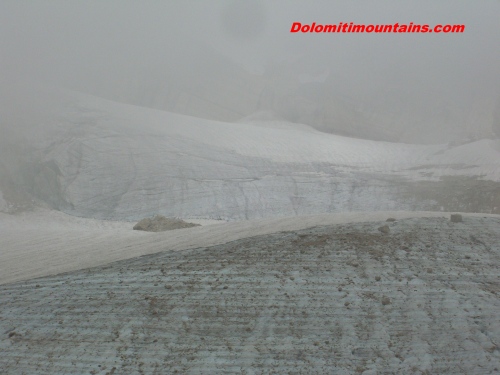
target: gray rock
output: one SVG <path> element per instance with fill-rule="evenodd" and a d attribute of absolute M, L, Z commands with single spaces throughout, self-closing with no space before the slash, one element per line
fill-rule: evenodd
<path fill-rule="evenodd" d="M 388 225 L 385 225 L 380 227 L 377 229 L 381 232 L 386 234 L 390 232 L 390 229 Z"/>
<path fill-rule="evenodd" d="M 452 221 L 450 222 L 461 222 L 463 221 L 462 216 L 463 215 L 457 214 L 451 214 L 450 220 Z"/>
<path fill-rule="evenodd" d="M 395 222 L 396 220 L 397 219 L 390 217 L 392 218 L 389 218 L 385 221 L 388 222 Z"/>
<path fill-rule="evenodd" d="M 152 218 L 145 218 L 138 222 L 133 228 L 135 230 L 140 230 L 153 232 L 157 232 L 178 229 L 187 228 L 196 226 L 200 226 L 200 224 L 189 223 L 182 220 L 178 219 L 167 218 L 161 215 L 158 215 Z"/>

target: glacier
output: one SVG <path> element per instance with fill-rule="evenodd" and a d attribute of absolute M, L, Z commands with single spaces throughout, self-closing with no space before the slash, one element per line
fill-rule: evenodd
<path fill-rule="evenodd" d="M 367 140 L 322 133 L 308 126 L 281 121 L 241 121 L 232 123 L 209 120 L 121 103 L 71 91 L 59 90 L 51 93 L 50 107 L 44 108 L 43 127 L 32 148 L 31 158 L 19 166 L 17 184 L 38 201 L 71 215 L 92 218 L 130 221 L 157 214 L 182 218 L 238 220 L 353 211 L 431 210 L 499 213 L 500 140 L 485 139 L 460 145 L 420 145 Z M 482 198 L 472 206 L 464 206 L 468 196 L 477 193 L 470 182 L 485 184 Z M 7 201 L 9 195 L 4 191 L 3 198 Z"/>

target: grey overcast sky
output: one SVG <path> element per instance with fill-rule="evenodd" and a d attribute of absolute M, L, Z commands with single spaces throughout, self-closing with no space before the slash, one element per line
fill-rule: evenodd
<path fill-rule="evenodd" d="M 303 71 L 320 71 L 326 68 L 350 82 L 352 91 L 361 90 L 369 92 L 394 83 L 408 85 L 422 92 L 437 85 L 461 97 L 470 93 L 489 95 L 500 87 L 500 0 L 465 1 L 457 0 L 435 0 L 402 1 L 398 0 L 318 1 L 279 0 L 269 1 L 194 1 L 58 0 L 20 1 L 2 0 L 0 6 L 0 80 L 10 80 L 22 77 L 27 79 L 46 80 L 65 86 L 79 80 L 98 79 L 99 75 L 117 71 L 126 72 L 135 69 L 173 69 L 184 66 L 190 68 L 189 59 L 203 60 L 203 54 L 182 53 L 197 40 L 209 45 L 250 71 L 261 72 L 266 64 L 301 58 Z M 292 22 L 305 23 L 328 23 L 351 22 L 369 24 L 387 23 L 466 24 L 465 34 L 293 34 L 289 32 Z"/>

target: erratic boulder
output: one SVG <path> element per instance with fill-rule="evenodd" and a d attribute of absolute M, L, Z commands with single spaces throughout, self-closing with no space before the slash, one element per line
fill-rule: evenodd
<path fill-rule="evenodd" d="M 388 234 L 390 231 L 390 229 L 388 225 L 385 225 L 380 227 L 379 226 L 378 230 L 383 233 L 386 234 Z"/>
<path fill-rule="evenodd" d="M 152 218 L 145 218 L 139 221 L 133 228 L 135 230 L 140 230 L 153 232 L 157 232 L 178 229 L 187 228 L 196 226 L 200 226 L 200 224 L 189 223 L 179 219 L 174 219 L 165 217 L 161 215 L 158 215 Z"/>
<path fill-rule="evenodd" d="M 450 222 L 460 222 L 464 221 L 462 219 L 462 215 L 458 214 L 451 214 L 450 220 L 452 221 Z"/>

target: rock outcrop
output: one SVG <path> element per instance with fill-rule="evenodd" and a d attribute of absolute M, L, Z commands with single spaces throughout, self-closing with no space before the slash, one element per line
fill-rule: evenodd
<path fill-rule="evenodd" d="M 196 226 L 200 226 L 200 224 L 189 223 L 179 219 L 166 218 L 166 217 L 161 215 L 157 215 L 152 218 L 145 218 L 139 221 L 133 228 L 135 230 L 139 230 L 153 232 L 158 232 L 177 229 L 187 228 Z"/>

